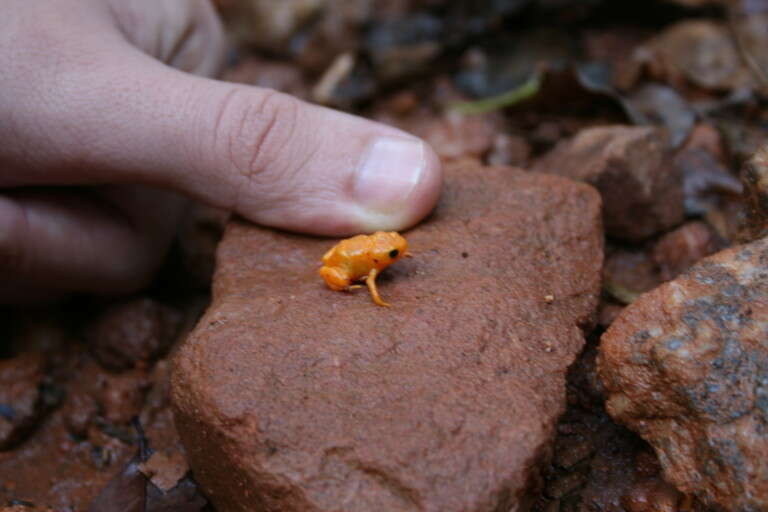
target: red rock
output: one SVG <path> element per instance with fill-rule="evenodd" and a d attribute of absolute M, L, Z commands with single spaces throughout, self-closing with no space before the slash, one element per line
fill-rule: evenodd
<path fill-rule="evenodd" d="M 492 147 L 488 156 L 488 163 L 491 165 L 508 165 L 518 167 L 526 167 L 531 153 L 531 149 L 530 145 L 523 137 L 519 136 L 502 133 L 497 133 L 494 138 Z"/>
<path fill-rule="evenodd" d="M 119 375 L 104 375 L 100 384 L 100 392 L 97 399 L 101 407 L 104 418 L 111 423 L 122 424 L 126 423 L 139 414 L 144 403 L 145 396 L 151 384 L 146 373 L 140 369 L 130 372 L 126 372 Z"/>
<path fill-rule="evenodd" d="M 491 120 L 475 116 L 448 115 L 428 125 L 423 132 L 423 136 L 443 159 L 447 159 L 471 156 L 482 156 L 490 150 L 494 142 L 495 131 Z"/>
<path fill-rule="evenodd" d="M 627 512 L 679 512 L 678 504 L 681 500 L 682 496 L 675 487 L 658 478 L 652 478 L 635 483 L 622 497 L 621 501 L 622 505 Z"/>
<path fill-rule="evenodd" d="M 169 348 L 180 325 L 181 317 L 177 311 L 150 298 L 139 298 L 109 306 L 84 332 L 90 349 L 98 361 L 106 368 L 114 370 L 124 370 L 147 362 L 159 356 Z"/>
<path fill-rule="evenodd" d="M 583 345 L 582 330 L 592 322 L 599 292 L 602 245 L 598 197 L 592 188 L 555 177 L 465 162 L 446 168 L 447 182 L 439 208 L 422 224 L 406 234 L 414 257 L 397 263 L 385 271 L 378 286 L 393 308 L 376 307 L 363 291 L 344 293 L 328 290 L 317 275 L 320 257 L 334 242 L 280 233 L 232 221 L 219 250 L 213 304 L 176 357 L 171 386 L 176 420 L 194 475 L 216 507 L 222 510 L 350 510 L 493 511 L 527 506 L 523 494 L 536 478 L 536 467 L 547 455 L 557 418 L 563 412 L 565 371 Z"/>
<path fill-rule="evenodd" d="M 753 157 L 746 162 L 741 171 L 741 180 L 743 184 L 746 203 L 747 218 L 740 235 L 743 240 L 752 240 L 763 237 L 768 236 L 768 146 L 763 146 Z"/>
<path fill-rule="evenodd" d="M 768 428 L 768 348 L 765 343 L 768 320 L 768 240 L 762 239 L 750 244 L 734 247 L 703 260 L 680 277 L 657 288 L 627 307 L 602 337 L 598 367 L 607 391 L 606 408 L 614 418 L 636 431 L 654 447 L 664 469 L 665 478 L 685 494 L 695 493 L 704 503 L 730 510 L 768 510 Z"/>
<path fill-rule="evenodd" d="M 592 184 L 599 190 L 603 199 L 605 229 L 609 235 L 627 240 L 638 241 L 675 226 L 683 220 L 682 182 L 679 169 L 672 165 L 663 132 L 651 127 L 633 127 L 616 125 L 584 129 L 570 139 L 563 141 L 534 165 L 534 171 L 556 174 Z"/>
<path fill-rule="evenodd" d="M 467 116 L 459 114 L 450 113 L 444 116 L 436 116 L 432 114 L 422 112 L 416 115 L 401 120 L 397 125 L 414 134 L 425 139 L 433 148 L 440 157 L 447 160 L 468 157 L 482 157 L 490 151 L 494 143 L 494 139 L 502 120 L 498 117 L 493 115 L 481 116 Z"/>
<path fill-rule="evenodd" d="M 653 248 L 653 258 L 660 270 L 661 278 L 666 281 L 674 278 L 701 259 L 715 252 L 718 248 L 718 244 L 712 231 L 703 221 L 691 221 L 661 237 Z"/>
<path fill-rule="evenodd" d="M 96 416 L 98 411 L 97 405 L 94 399 L 90 395 L 77 393 L 74 393 L 67 396 L 67 400 L 64 406 L 64 415 L 68 430 L 73 435 L 82 438 L 86 437 L 93 420 Z"/>
<path fill-rule="evenodd" d="M 0 450 L 8 449 L 19 442 L 34 428 L 37 421 L 46 410 L 46 405 L 41 392 L 45 377 L 45 361 L 41 353 L 27 352 L 13 358 L 0 361 Z"/>
<path fill-rule="evenodd" d="M 726 153 L 722 136 L 714 126 L 707 122 L 698 122 L 694 127 L 683 147 L 683 150 L 701 150 L 706 152 L 713 156 L 719 163 L 725 164 L 727 160 L 725 155 Z"/>
<path fill-rule="evenodd" d="M 614 302 L 606 301 L 601 301 L 598 317 L 598 325 L 605 328 L 611 325 L 618 316 L 625 306 Z"/>
<path fill-rule="evenodd" d="M 658 286 L 662 281 L 655 263 L 647 250 L 632 250 L 610 247 L 606 252 L 606 259 L 603 271 L 603 286 L 608 295 L 624 305 L 634 302 L 638 296 Z"/>
<path fill-rule="evenodd" d="M 649 52 L 648 61 L 657 78 L 668 82 L 679 89 L 690 83 L 705 89 L 717 91 L 731 90 L 751 85 L 753 81 L 749 71 L 743 63 L 725 24 L 709 20 L 688 20 L 674 24 L 668 28 L 647 45 Z"/>
<path fill-rule="evenodd" d="M 398 92 L 384 100 L 383 110 L 398 116 L 403 116 L 414 112 L 418 107 L 421 101 L 418 95 L 413 90 L 407 89 Z"/>

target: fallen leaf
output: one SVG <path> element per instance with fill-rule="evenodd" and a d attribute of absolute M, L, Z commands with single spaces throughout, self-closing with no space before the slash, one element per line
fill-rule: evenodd
<path fill-rule="evenodd" d="M 696 121 L 696 114 L 684 99 L 672 88 L 658 84 L 648 84 L 629 96 L 623 98 L 621 102 L 632 122 L 641 125 L 657 125 L 663 127 L 667 130 L 670 147 L 678 147 L 687 139 Z"/>
<path fill-rule="evenodd" d="M 180 480 L 188 473 L 189 467 L 183 454 L 177 450 L 168 454 L 161 452 L 154 452 L 147 462 L 141 463 L 139 467 L 143 474 L 151 480 L 153 484 L 163 491 L 166 492 L 175 487 Z"/>

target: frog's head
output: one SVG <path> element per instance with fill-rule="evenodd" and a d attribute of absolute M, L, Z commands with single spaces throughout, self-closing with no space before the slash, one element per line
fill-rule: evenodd
<path fill-rule="evenodd" d="M 406 254 L 408 247 L 407 241 L 398 232 L 377 232 L 372 235 L 374 242 L 374 258 L 378 261 L 381 269 L 396 261 Z"/>

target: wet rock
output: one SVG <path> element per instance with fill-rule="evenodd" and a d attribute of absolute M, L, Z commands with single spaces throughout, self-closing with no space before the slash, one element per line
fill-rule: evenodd
<path fill-rule="evenodd" d="M 180 324 L 181 316 L 177 311 L 150 298 L 138 298 L 110 306 L 85 330 L 85 337 L 90 349 L 98 361 L 106 368 L 114 370 L 124 370 L 143 365 L 164 353 L 173 341 Z"/>
<path fill-rule="evenodd" d="M 746 211 L 747 217 L 741 235 L 742 240 L 751 240 L 761 237 L 768 236 L 768 146 L 764 146 L 742 167 L 741 178 L 744 188 L 744 196 L 746 200 Z"/>
<path fill-rule="evenodd" d="M 533 170 L 565 176 L 592 184 L 600 191 L 604 205 L 604 221 L 607 234 L 619 238 L 637 241 L 674 226 L 683 220 L 682 182 L 679 170 L 671 162 L 663 133 L 651 127 L 606 126 L 582 130 L 569 140 L 563 141 L 534 165 Z"/>
<path fill-rule="evenodd" d="M 40 418 L 49 408 L 43 390 L 46 381 L 45 368 L 45 360 L 41 354 L 32 352 L 26 352 L 12 359 L 0 360 L 0 450 L 9 449 L 22 440 L 33 429 Z"/>
<path fill-rule="evenodd" d="M 602 254 L 598 196 L 592 188 L 557 177 L 504 168 L 483 167 L 468 161 L 446 168 L 447 183 L 439 207 L 427 221 L 406 234 L 414 256 L 386 269 L 379 288 L 393 307 L 375 307 L 365 293 L 328 291 L 317 275 L 319 258 L 333 242 L 269 231 L 238 221 L 231 223 L 220 248 L 213 304 L 175 358 L 172 386 L 176 422 L 195 476 L 216 507 L 225 510 L 362 510 L 487 511 L 527 507 L 522 494 L 536 478 L 535 468 L 547 455 L 557 417 L 563 412 L 565 371 L 583 345 L 582 329 L 592 323 L 597 301 Z"/>
<path fill-rule="evenodd" d="M 685 494 L 694 493 L 705 503 L 731 510 L 762 510 L 768 508 L 768 436 L 768 352 L 765 344 L 768 315 L 768 240 L 763 239 L 750 244 L 734 247 L 707 258 L 676 279 L 648 293 L 626 308 L 603 336 L 600 348 L 599 370 L 608 394 L 607 409 L 614 418 L 636 431 L 654 447 L 664 469 L 665 478 Z"/>
<path fill-rule="evenodd" d="M 717 251 L 720 247 L 713 232 L 704 222 L 692 221 L 664 235 L 655 245 L 653 249 L 653 258 L 659 268 L 661 278 L 665 281 L 671 280 L 701 259 Z"/>

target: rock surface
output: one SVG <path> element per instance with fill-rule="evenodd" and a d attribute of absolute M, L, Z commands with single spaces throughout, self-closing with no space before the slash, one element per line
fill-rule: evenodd
<path fill-rule="evenodd" d="M 683 220 L 683 206 L 682 183 L 680 170 L 672 164 L 663 132 L 655 128 L 614 125 L 583 129 L 572 138 L 558 144 L 552 151 L 539 160 L 532 170 L 555 174 L 590 183 L 600 191 L 604 204 L 604 220 L 606 232 L 612 236 L 637 242 L 674 226 Z"/>
<path fill-rule="evenodd" d="M 347 294 L 326 289 L 317 274 L 320 258 L 333 242 L 261 229 L 240 221 L 231 222 L 220 248 L 213 304 L 175 358 L 172 386 L 176 420 L 194 475 L 219 510 L 326 511 L 485 511 L 526 509 L 524 493 L 537 479 L 537 467 L 548 454 L 557 418 L 564 410 L 565 371 L 583 345 L 582 329 L 592 323 L 598 295 L 602 257 L 599 198 L 592 188 L 560 178 L 507 168 L 484 167 L 466 161 L 446 168 L 446 187 L 436 213 L 407 235 L 414 257 L 399 262 L 384 273 L 378 287 L 393 308 L 375 307 L 363 289 Z"/>
<path fill-rule="evenodd" d="M 768 240 L 764 239 L 723 251 L 702 261 L 680 277 L 648 293 L 626 308 L 603 336 L 600 349 L 599 370 L 608 392 L 607 409 L 611 415 L 637 432 L 654 446 L 664 468 L 666 479 L 685 493 L 694 493 L 705 503 L 734 511 L 768 510 L 768 316 Z"/>
<path fill-rule="evenodd" d="M 86 340 L 95 357 L 105 368 L 118 371 L 144 365 L 164 352 L 172 343 L 180 325 L 181 316 L 177 311 L 150 298 L 142 297 L 113 305 L 105 310 L 85 331 Z"/>
<path fill-rule="evenodd" d="M 46 379 L 45 360 L 41 354 L 28 352 L 11 359 L 0 360 L 0 450 L 5 450 L 17 443 L 35 427 L 36 423 L 48 408 L 43 391 L 43 387 Z"/>
<path fill-rule="evenodd" d="M 744 186 L 744 195 L 746 203 L 746 221 L 740 234 L 743 240 L 751 240 L 768 236 L 768 146 L 763 146 L 753 157 L 746 162 L 741 171 L 741 180 Z"/>
<path fill-rule="evenodd" d="M 692 221 L 684 224 L 678 228 L 663 235 L 655 244 L 652 251 L 653 259 L 658 266 L 661 278 L 665 281 L 673 279 L 701 259 L 715 252 L 720 246 L 713 232 L 706 223 L 699 221 Z"/>

